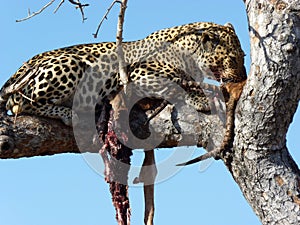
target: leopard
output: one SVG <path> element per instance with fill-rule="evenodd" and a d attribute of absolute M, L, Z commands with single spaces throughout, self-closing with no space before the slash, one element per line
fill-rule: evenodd
<path fill-rule="evenodd" d="M 4 85 L 0 91 L 0 106 L 5 105 L 5 109 L 16 115 L 24 113 L 53 118 L 60 119 L 67 125 L 72 126 L 72 110 L 74 95 L 79 86 L 81 90 L 77 104 L 86 105 L 92 105 L 108 96 L 112 96 L 122 88 L 118 71 L 118 58 L 115 42 L 99 42 L 101 43 L 81 44 L 49 51 L 36 55 L 21 66 L 18 70 Z M 124 42 L 122 46 L 125 60 L 128 70 L 130 82 L 138 86 L 142 86 L 149 90 L 154 88 L 158 89 L 163 87 L 166 80 L 173 81 L 178 84 L 184 80 L 191 81 L 203 81 L 203 75 L 199 75 L 198 67 L 209 69 L 213 74 L 217 81 L 223 83 L 232 82 L 237 83 L 246 79 L 244 63 L 244 53 L 234 29 L 231 24 L 220 25 L 209 22 L 197 22 L 160 30 L 153 33 L 143 39 L 129 42 Z M 197 100 L 189 100 L 194 107 L 200 110 L 207 110 L 207 100 L 202 93 L 189 93 L 191 99 Z"/>
<path fill-rule="evenodd" d="M 149 97 L 157 99 L 164 99 L 171 102 L 180 98 L 200 112 L 212 112 L 209 95 L 218 92 L 214 85 L 205 85 L 205 79 L 211 79 L 220 83 L 220 89 L 225 98 L 226 108 L 226 130 L 224 139 L 220 148 L 184 163 L 177 165 L 188 165 L 202 160 L 227 148 L 232 143 L 234 122 L 234 113 L 235 107 L 247 78 L 244 62 L 245 55 L 233 26 L 229 23 L 222 25 L 209 22 L 196 22 L 170 28 L 159 30 L 140 40 L 121 43 L 129 82 L 132 92 L 141 97 Z M 57 49 L 39 54 L 28 60 L 7 81 L 0 90 L 0 111 L 9 111 L 16 116 L 24 114 L 28 114 L 61 120 L 67 126 L 76 126 L 76 120 L 80 120 L 78 110 L 95 110 L 95 104 L 105 104 L 107 99 L 112 99 L 125 88 L 120 78 L 119 69 L 119 57 L 116 42 L 101 42 L 99 43 L 81 44 Z M 144 166 L 136 180 L 144 183 L 146 200 L 145 217 L 152 221 L 154 210 L 153 184 L 157 173 L 155 166 L 152 171 L 146 171 Z M 153 150 L 145 151 L 145 158 L 143 166 L 155 165 Z M 145 181 L 151 179 L 151 185 L 145 185 Z M 148 120 L 154 115 L 150 115 Z"/>

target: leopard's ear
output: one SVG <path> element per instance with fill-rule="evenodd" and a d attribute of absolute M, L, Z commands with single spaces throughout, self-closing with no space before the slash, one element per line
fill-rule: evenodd
<path fill-rule="evenodd" d="M 235 31 L 235 30 L 232 24 L 228 22 L 223 25 L 230 28 L 234 31 Z"/>

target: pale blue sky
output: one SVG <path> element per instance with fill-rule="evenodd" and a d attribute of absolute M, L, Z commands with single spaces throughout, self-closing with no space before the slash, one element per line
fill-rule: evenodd
<path fill-rule="evenodd" d="M 115 214 L 108 188 L 102 177 L 93 171 L 81 155 L 69 154 L 64 154 L 46 157 L 25 158 L 14 160 L 0 160 L 0 225 L 116 225 Z M 4 83 L 18 68 L 24 62 L 36 54 L 44 51 L 80 43 L 111 41 L 115 40 L 115 35 L 118 6 L 112 12 L 100 31 L 99 38 L 95 40 L 92 35 L 111 1 L 107 0 L 97 1 L 85 0 L 91 4 L 86 10 L 87 21 L 82 24 L 80 14 L 67 1 L 56 14 L 52 13 L 59 1 L 40 15 L 28 21 L 15 24 L 15 20 L 26 16 L 28 7 L 34 12 L 48 1 L 18 0 L 9 0 L 3 5 L 0 17 L 1 28 L 0 57 L 0 86 Z M 252 210 L 244 199 L 238 187 L 223 164 L 218 161 L 212 161 L 204 171 L 199 172 L 199 165 L 188 166 L 175 175 L 157 185 L 155 200 L 156 204 L 155 223 L 159 225 L 165 224 L 180 225 L 236 225 L 247 224 L 256 225 L 261 224 Z M 246 17 L 243 1 L 199 0 L 179 0 L 169 1 L 155 0 L 149 1 L 129 0 L 124 35 L 125 40 L 134 40 L 142 38 L 154 31 L 164 28 L 196 21 L 209 21 L 223 24 L 230 21 L 234 26 L 247 55 L 246 64 L 248 71 L 250 62 L 249 42 Z M 130 187 L 130 198 L 132 210 L 132 225 L 143 225 L 143 193 L 140 187 Z M 299 111 L 290 129 L 287 139 L 289 149 L 296 162 L 300 161 L 299 147 L 300 117 Z M 172 153 L 172 150 L 156 150 L 157 160 L 162 160 Z M 140 152 L 136 152 L 133 157 L 134 164 L 139 164 L 142 156 Z M 197 155 L 203 151 L 197 150 Z"/>

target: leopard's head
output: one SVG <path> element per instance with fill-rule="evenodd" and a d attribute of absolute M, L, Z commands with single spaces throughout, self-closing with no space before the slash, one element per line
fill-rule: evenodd
<path fill-rule="evenodd" d="M 242 81 L 246 79 L 246 71 L 244 65 L 244 57 L 245 55 L 242 49 L 238 38 L 232 25 L 230 24 L 225 24 L 224 26 L 214 24 L 201 32 L 200 41 L 199 52 L 200 58 L 203 64 L 211 70 L 218 81 L 228 82 L 238 82 Z"/>
<path fill-rule="evenodd" d="M 196 23 L 191 25 L 190 29 L 186 31 L 175 41 L 185 49 L 188 47 L 189 51 L 195 54 L 198 65 L 201 65 L 206 68 L 210 69 L 213 73 L 217 81 L 228 82 L 239 82 L 246 79 L 246 71 L 244 65 L 244 56 L 245 56 L 238 38 L 232 25 L 228 23 L 224 25 L 220 25 L 212 23 Z"/>

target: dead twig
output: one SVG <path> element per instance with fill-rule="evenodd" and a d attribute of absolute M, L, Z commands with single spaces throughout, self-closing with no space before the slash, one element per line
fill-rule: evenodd
<path fill-rule="evenodd" d="M 64 0 L 61 0 L 61 1 L 58 5 L 54 11 L 54 13 L 56 13 L 64 2 Z"/>
<path fill-rule="evenodd" d="M 81 12 L 82 18 L 83 23 L 87 18 L 85 18 L 84 11 L 84 7 L 86 7 L 90 5 L 88 4 L 83 4 L 79 2 L 81 1 L 77 0 L 77 2 L 73 0 L 69 0 L 70 3 L 77 6 L 75 7 L 78 8 L 79 8 Z"/>
<path fill-rule="evenodd" d="M 97 28 L 95 33 L 93 34 L 94 38 L 97 38 L 99 31 L 104 21 L 105 20 L 106 20 L 108 15 L 115 4 L 118 3 L 122 4 L 122 1 L 120 0 L 114 0 L 111 4 L 107 10 L 105 14 L 101 20 Z"/>
<path fill-rule="evenodd" d="M 52 0 L 45 5 L 39 10 L 37 12 L 33 12 L 31 15 L 30 10 L 29 11 L 28 16 L 22 19 L 16 20 L 16 22 L 21 22 L 29 19 L 41 13 L 52 4 L 54 4 L 52 3 L 56 1 L 54 0 Z"/>
<path fill-rule="evenodd" d="M 55 2 L 57 0 L 52 0 L 45 5 L 39 10 L 36 12 L 31 13 L 29 8 L 28 11 L 28 16 L 24 18 L 16 20 L 16 22 L 22 22 L 26 20 L 30 19 L 35 16 L 40 14 L 47 8 Z M 83 21 L 83 23 L 85 19 L 86 20 L 84 13 L 84 7 L 89 6 L 89 4 L 83 4 L 78 0 L 77 1 L 71 0 L 67 0 L 72 4 L 77 6 L 75 7 L 80 9 Z M 54 13 L 56 13 L 65 1 L 66 0 L 61 0 L 57 7 L 55 8 Z"/>

